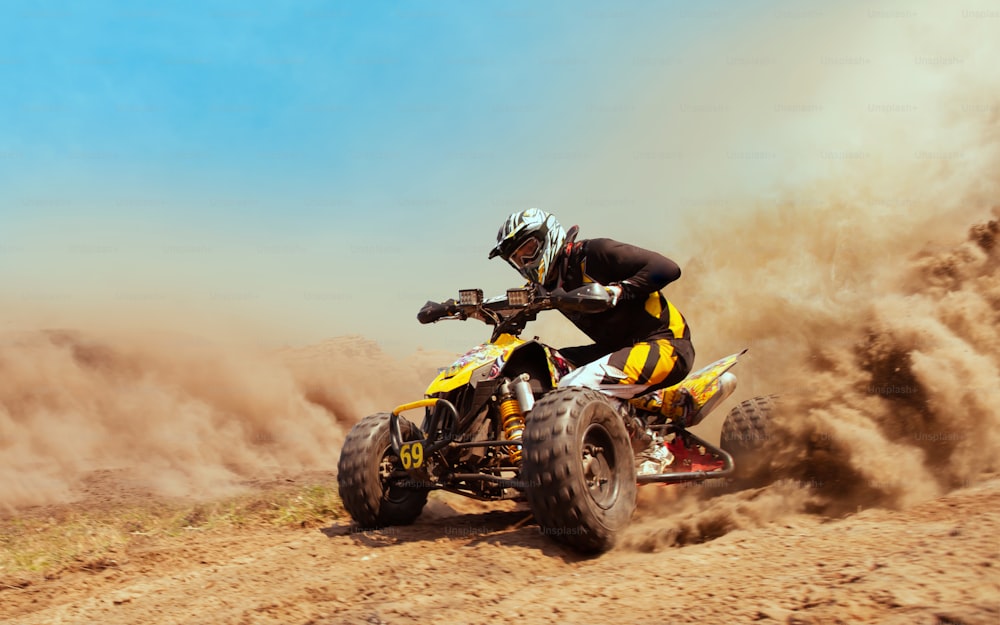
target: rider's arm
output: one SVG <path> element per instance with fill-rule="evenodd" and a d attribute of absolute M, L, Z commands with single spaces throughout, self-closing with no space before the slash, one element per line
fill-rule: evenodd
<path fill-rule="evenodd" d="M 682 271 L 675 262 L 655 252 L 609 239 L 589 239 L 586 250 L 586 273 L 606 285 L 618 285 L 623 289 L 619 301 L 642 298 L 653 292 L 657 291 L 680 277 Z"/>

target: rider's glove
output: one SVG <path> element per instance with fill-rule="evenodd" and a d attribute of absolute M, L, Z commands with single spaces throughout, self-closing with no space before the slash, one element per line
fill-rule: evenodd
<path fill-rule="evenodd" d="M 623 290 L 620 285 L 608 285 L 604 287 L 608 294 L 611 298 L 611 303 L 612 307 L 616 306 L 622 294 Z"/>

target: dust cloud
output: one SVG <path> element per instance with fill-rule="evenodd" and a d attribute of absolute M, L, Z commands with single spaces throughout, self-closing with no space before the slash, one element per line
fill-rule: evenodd
<path fill-rule="evenodd" d="M 687 544 L 805 512 L 838 516 L 869 506 L 906 507 L 972 483 L 996 470 L 1000 445 L 1000 247 L 1000 207 L 989 208 L 996 195 L 977 192 L 958 194 L 938 212 L 923 205 L 906 211 L 860 202 L 837 202 L 831 211 L 786 205 L 762 210 L 730 225 L 730 238 L 713 231 L 713 247 L 704 249 L 687 270 L 702 279 L 690 279 L 676 298 L 687 302 L 691 318 L 710 331 L 698 345 L 713 351 L 742 340 L 751 347 L 737 374 L 745 384 L 739 396 L 778 394 L 777 409 L 757 466 L 751 468 L 757 489 L 733 493 L 725 482 L 684 489 L 670 496 L 646 496 L 656 519 L 638 523 L 626 543 L 640 551 Z M 963 213 L 964 226 L 954 217 Z"/>
<path fill-rule="evenodd" d="M 624 538 L 624 547 L 646 552 L 707 541 L 733 531 L 788 521 L 800 513 L 839 516 L 872 506 L 903 508 L 971 484 L 1000 469 L 995 458 L 1000 457 L 1000 248 L 1000 209 L 994 208 L 968 229 L 966 238 L 950 245 L 924 242 L 920 251 L 907 250 L 907 243 L 921 237 L 903 236 L 899 244 L 867 248 L 865 237 L 855 237 L 848 255 L 857 262 L 849 289 L 832 277 L 805 297 L 775 285 L 795 283 L 795 275 L 825 253 L 819 233 L 830 224 L 812 222 L 817 246 L 799 248 L 793 231 L 788 231 L 784 256 L 777 238 L 774 249 L 762 250 L 761 262 L 773 263 L 758 280 L 732 281 L 734 310 L 719 309 L 718 326 L 731 321 L 730 333 L 741 325 L 752 330 L 751 356 L 742 366 L 755 394 L 778 393 L 777 410 L 756 465 L 749 467 L 751 488 L 737 491 L 728 479 L 666 489 L 644 489 L 637 521 Z M 816 284 L 816 275 L 799 286 Z"/>
<path fill-rule="evenodd" d="M 312 347 L 268 352 L 214 343 L 192 335 L 41 330 L 4 334 L 0 342 L 0 510 L 78 499 L 74 488 L 88 471 L 119 468 L 133 485 L 160 495 L 208 497 L 235 492 L 246 478 L 289 475 L 308 469 L 333 470 L 346 429 L 365 413 L 386 409 L 421 392 L 428 375 L 427 359 L 418 354 L 404 363 L 382 354 L 376 343 L 359 337 L 341 337 Z"/>
<path fill-rule="evenodd" d="M 626 549 L 647 552 L 705 542 L 738 530 L 756 528 L 779 520 L 786 522 L 793 514 L 814 512 L 818 496 L 794 481 L 783 480 L 764 486 L 734 493 L 728 492 L 728 480 L 720 479 L 701 483 L 669 487 L 647 487 L 640 491 L 639 505 L 633 527 L 626 531 L 621 545 Z M 713 496 L 704 496 L 712 490 Z"/>

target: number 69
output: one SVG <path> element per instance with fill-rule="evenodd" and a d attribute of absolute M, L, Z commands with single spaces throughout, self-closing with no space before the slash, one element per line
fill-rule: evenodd
<path fill-rule="evenodd" d="M 400 453 L 400 458 L 404 469 L 418 468 L 422 466 L 424 458 L 422 442 L 418 442 L 406 443 L 401 446 Z"/>

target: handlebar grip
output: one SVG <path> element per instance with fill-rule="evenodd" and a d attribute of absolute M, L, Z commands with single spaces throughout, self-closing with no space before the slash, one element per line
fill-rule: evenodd
<path fill-rule="evenodd" d="M 456 303 L 454 299 L 450 299 L 442 303 L 427 301 L 417 314 L 418 321 L 422 324 L 432 323 L 443 317 L 457 313 L 461 310 L 456 307 Z"/>
<path fill-rule="evenodd" d="M 431 301 L 427 301 L 417 314 L 418 321 L 422 324 L 426 324 L 434 322 L 448 314 L 447 307 L 443 304 Z"/>

